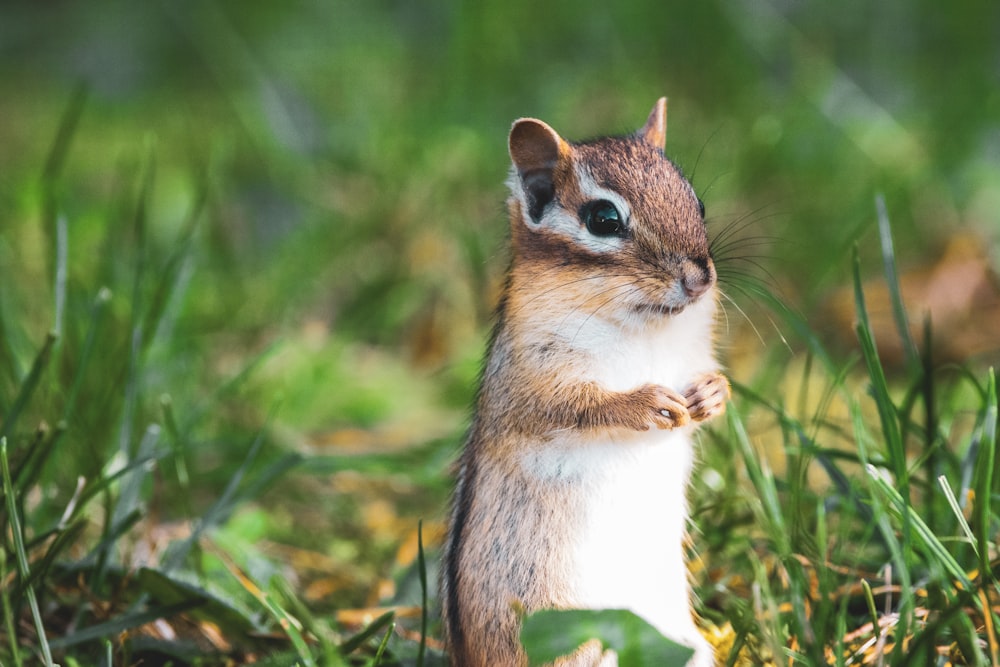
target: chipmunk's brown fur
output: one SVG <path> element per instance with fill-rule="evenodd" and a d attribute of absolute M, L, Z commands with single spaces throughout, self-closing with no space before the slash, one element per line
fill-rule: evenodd
<path fill-rule="evenodd" d="M 512 128 L 509 143 L 513 166 L 509 206 L 513 257 L 476 403 L 475 417 L 461 459 L 442 576 L 444 620 L 451 661 L 457 667 L 519 667 L 527 663 L 518 641 L 518 608 L 526 611 L 611 605 L 631 608 L 669 635 L 698 649 L 691 665 L 711 665 L 712 654 L 691 621 L 682 545 L 687 516 L 684 494 L 692 459 L 690 428 L 722 412 L 730 389 L 713 360 L 714 274 L 700 202 L 677 168 L 663 156 L 666 100 L 659 100 L 644 127 L 634 136 L 571 144 L 539 120 L 521 119 Z M 592 642 L 559 665 L 613 664 L 614 656 Z M 620 523 L 612 513 L 621 506 Z"/>

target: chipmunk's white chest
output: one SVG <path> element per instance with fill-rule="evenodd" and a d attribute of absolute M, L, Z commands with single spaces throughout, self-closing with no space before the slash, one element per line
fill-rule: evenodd
<path fill-rule="evenodd" d="M 611 391 L 626 391 L 646 383 L 661 384 L 681 392 L 697 375 L 717 368 L 713 353 L 713 330 L 716 306 L 713 299 L 705 298 L 691 305 L 681 313 L 643 327 L 627 328 L 593 318 L 587 319 L 577 330 L 572 339 L 573 346 L 588 359 L 583 370 L 587 379 L 597 381 Z"/>
<path fill-rule="evenodd" d="M 619 449 L 605 458 L 605 465 L 582 484 L 579 531 L 572 549 L 577 605 L 586 608 L 624 608 L 632 610 L 662 630 L 669 631 L 689 625 L 691 621 L 687 605 L 688 588 L 682 547 L 687 519 L 685 491 L 692 464 L 693 453 L 690 433 L 683 431 L 657 433 L 647 441 L 634 444 L 610 443 L 606 446 Z"/>
<path fill-rule="evenodd" d="M 523 464 L 540 481 L 573 489 L 566 496 L 574 530 L 569 549 L 574 606 L 585 608 L 625 608 L 633 611 L 674 637 L 680 631 L 695 637 L 687 599 L 689 594 L 682 546 L 687 524 L 686 490 L 694 459 L 693 426 L 669 430 L 631 431 L 624 429 L 591 434 L 570 429 L 525 450 Z M 581 327 L 573 343 L 586 358 L 585 378 L 613 391 L 628 391 L 647 383 L 661 384 L 681 393 L 698 375 L 715 369 L 711 336 L 715 305 L 708 300 L 694 304 L 676 317 L 645 330 L 627 331 L 609 329 L 598 322 Z"/>

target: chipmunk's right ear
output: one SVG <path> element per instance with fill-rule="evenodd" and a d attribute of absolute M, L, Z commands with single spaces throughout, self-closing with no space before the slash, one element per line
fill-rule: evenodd
<path fill-rule="evenodd" d="M 517 120 L 512 127 L 509 137 L 509 151 L 520 181 L 529 215 L 534 223 L 539 221 L 545 208 L 554 199 L 555 187 L 555 170 L 561 158 L 569 153 L 569 145 L 547 124 L 539 120 L 527 118 Z"/>
<path fill-rule="evenodd" d="M 666 116 L 667 110 L 667 97 L 661 97 L 656 102 L 644 126 L 638 132 L 639 136 L 648 144 L 662 152 L 665 148 L 666 140 L 667 120 Z"/>

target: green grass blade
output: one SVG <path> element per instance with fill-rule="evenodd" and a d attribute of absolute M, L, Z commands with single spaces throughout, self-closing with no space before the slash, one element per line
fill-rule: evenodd
<path fill-rule="evenodd" d="M 57 339 L 55 332 L 49 332 L 42 347 L 35 359 L 28 374 L 21 384 L 19 391 L 12 405 L 4 417 L 3 425 L 0 429 L 0 438 L 13 436 L 14 428 L 22 412 L 28 403 L 38 384 L 42 374 L 50 361 L 52 350 Z"/>
<path fill-rule="evenodd" d="M 971 664 L 980 665 L 996 665 L 996 662 L 990 662 L 980 647 L 981 635 L 967 613 L 961 610 L 954 615 L 950 625 L 952 633 L 963 654 Z M 985 613 L 990 613 L 989 609 L 985 609 Z"/>
<path fill-rule="evenodd" d="M 5 437 L 0 436 L 0 467 L 2 467 L 2 479 L 9 525 L 13 538 L 20 578 L 25 582 L 30 580 L 30 569 L 25 549 L 21 524 L 17 508 L 15 489 L 12 482 L 7 454 L 7 441 Z M 44 664 L 48 667 L 53 665 L 50 646 L 47 640 L 43 622 L 34 589 L 30 586 L 25 586 L 24 590 L 31 612 Z"/>
<path fill-rule="evenodd" d="M 140 568 L 133 576 L 136 585 L 146 597 L 164 605 L 174 605 L 186 602 L 196 602 L 196 608 L 189 614 L 193 619 L 210 621 L 228 636 L 238 636 L 257 631 L 265 631 L 265 626 L 258 620 L 256 611 L 247 604 L 216 590 L 210 591 L 179 577 L 175 578 L 161 571 L 150 568 Z"/>
<path fill-rule="evenodd" d="M 147 211 L 153 188 L 155 167 L 155 154 L 153 141 L 147 136 L 144 158 L 140 176 L 140 189 L 132 218 L 135 252 L 132 279 L 132 292 L 130 304 L 130 318 L 129 329 L 131 333 L 128 358 L 126 367 L 125 396 L 121 414 L 119 437 L 119 451 L 129 460 L 135 458 L 137 443 L 133 445 L 133 427 L 138 398 L 143 334 L 143 291 L 146 266 L 148 262 L 146 237 L 148 224 Z"/>
<path fill-rule="evenodd" d="M 65 247 L 62 242 L 65 238 L 65 219 L 57 213 L 60 186 L 59 182 L 70 146 L 84 108 L 87 97 L 87 86 L 81 85 L 76 88 L 62 115 L 55 138 L 50 148 L 41 174 L 40 183 L 42 218 L 45 235 L 51 235 L 48 240 L 52 242 L 55 249 L 54 267 L 56 304 L 56 322 L 61 323 L 59 298 L 60 290 L 60 271 L 61 249 Z M 62 333 L 57 325 L 56 331 Z"/>
<path fill-rule="evenodd" d="M 762 512 L 761 520 L 767 525 L 767 534 L 773 538 L 779 557 L 786 558 L 791 552 L 791 545 L 784 520 L 784 516 L 773 474 L 766 466 L 762 466 L 760 458 L 754 450 L 742 421 L 736 416 L 735 411 L 727 411 L 726 415 L 735 441 L 738 445 L 751 482 L 759 494 L 758 498 Z"/>
<path fill-rule="evenodd" d="M 947 446 L 947 437 L 940 432 L 940 421 L 937 379 L 934 357 L 934 349 L 930 314 L 926 312 L 923 324 L 923 350 L 919 360 L 920 366 L 919 387 L 924 404 L 925 422 L 923 430 L 924 436 L 924 455 L 926 459 L 925 467 L 928 479 L 936 478 L 945 472 L 945 465 L 954 459 L 954 455 Z M 936 506 L 933 502 L 928 507 L 929 513 L 928 520 L 932 526 L 938 527 L 933 513 Z"/>
<path fill-rule="evenodd" d="M 103 582 L 105 568 L 111 560 L 112 552 L 118 539 L 143 517 L 144 511 L 141 495 L 143 483 L 150 473 L 148 466 L 135 466 L 130 468 L 128 474 L 122 476 L 119 493 L 110 513 L 110 520 L 107 526 L 106 535 L 101 541 L 102 547 L 97 553 L 98 566 L 95 571 L 95 581 L 99 583 Z M 129 456 L 130 463 L 133 459 L 148 461 L 156 460 L 153 455 L 160 431 L 159 427 L 154 424 L 149 427 L 140 442 L 138 451 L 133 456 Z"/>
<path fill-rule="evenodd" d="M 168 618 L 196 608 L 201 604 L 198 600 L 187 600 L 177 604 L 154 607 L 146 610 L 116 616 L 112 620 L 78 630 L 68 635 L 55 639 L 50 643 L 53 647 L 61 650 L 84 643 L 116 636 L 122 633 L 157 620 Z"/>
<path fill-rule="evenodd" d="M 54 294 L 54 323 L 53 328 L 58 338 L 63 335 L 63 327 L 66 299 L 66 288 L 68 272 L 68 225 L 65 215 L 60 214 L 56 218 L 55 261 Z"/>
<path fill-rule="evenodd" d="M 920 363 L 920 356 L 911 334 L 907 314 L 901 293 L 895 259 L 895 255 L 890 222 L 883 195 L 879 194 L 875 198 L 880 243 L 886 283 L 889 293 L 894 318 L 898 333 L 903 346 L 907 362 L 913 368 Z"/>
<path fill-rule="evenodd" d="M 427 575 L 426 564 L 422 536 L 422 519 L 418 523 L 417 539 L 418 537 L 418 569 L 421 588 L 421 628 L 420 637 L 416 662 L 416 667 L 423 667 L 425 658 L 428 614 Z"/>
<path fill-rule="evenodd" d="M 881 634 L 881 627 L 879 623 L 879 616 L 877 612 L 872 590 L 870 584 L 866 579 L 862 579 L 861 582 L 865 599 L 872 624 L 875 638 L 878 639 Z"/>
<path fill-rule="evenodd" d="M 0 586 L 0 602 L 2 605 L 5 628 L 7 633 L 11 655 L 16 667 L 21 667 L 22 663 L 17 636 L 16 624 L 14 612 L 10 597 L 10 587 L 4 586 Z M 6 581 L 7 575 L 7 552 L 5 548 L 0 548 L 0 581 Z"/>
<path fill-rule="evenodd" d="M 386 630 L 385 634 L 376 651 L 371 663 L 374 667 L 378 667 L 381 663 L 382 657 L 386 650 L 390 639 L 391 638 L 396 626 L 395 622 L 392 622 Z"/>
<path fill-rule="evenodd" d="M 76 127 L 84 109 L 88 94 L 88 87 L 82 83 L 74 91 L 69 104 L 64 112 L 60 122 L 56 137 L 48 154 L 41 177 L 43 185 L 48 193 L 52 192 L 64 164 Z"/>
<path fill-rule="evenodd" d="M 306 460 L 303 455 L 296 453 L 289 453 L 282 456 L 270 464 L 245 485 L 234 498 L 233 507 L 227 508 L 226 512 L 220 517 L 220 522 L 230 515 L 234 506 L 258 497 L 279 478 L 283 476 L 289 471 L 297 467 Z"/>
<path fill-rule="evenodd" d="M 997 439 L 996 434 L 998 415 L 998 400 L 995 371 L 990 369 L 988 377 L 983 420 L 982 434 L 976 471 L 978 475 L 976 490 L 975 524 L 979 554 L 979 567 L 982 576 L 992 578 L 992 569 L 990 563 L 990 548 L 993 543 L 991 530 L 993 521 L 992 504 L 996 458 Z"/>
<path fill-rule="evenodd" d="M 796 336 L 806 344 L 810 354 L 820 361 L 831 376 L 838 375 L 838 366 L 833 360 L 807 320 L 802 314 L 796 312 L 770 290 L 758 285 L 747 285 L 747 294 L 774 311 L 789 326 Z"/>
<path fill-rule="evenodd" d="M 876 402 L 890 459 L 893 470 L 901 484 L 906 485 L 908 476 L 897 415 L 889 394 L 887 381 L 878 354 L 868 314 L 861 282 L 860 261 L 855 246 L 854 253 L 853 272 L 856 313 L 858 320 L 856 331 L 859 339 L 871 382 L 872 396 Z"/>
<path fill-rule="evenodd" d="M 319 663 L 324 667 L 335 667 L 343 663 L 331 638 L 332 631 L 328 624 L 316 618 L 306 605 L 297 595 L 291 584 L 285 578 L 275 577 L 271 579 L 271 586 L 280 597 L 283 605 L 289 607 L 294 615 L 300 622 L 304 632 L 311 634 L 319 644 Z"/>
<path fill-rule="evenodd" d="M 68 515 L 64 515 L 61 521 L 67 522 L 76 518 L 81 510 L 97 495 L 107 491 L 110 486 L 123 477 L 138 469 L 150 466 L 155 463 L 156 458 L 141 458 L 133 461 L 110 475 L 105 476 L 88 485 L 79 496 L 77 502 Z"/>
<path fill-rule="evenodd" d="M 165 394 L 160 397 L 160 403 L 163 419 L 163 425 L 166 433 L 171 455 L 169 459 L 175 481 L 179 490 L 178 504 L 184 516 L 193 516 L 194 512 L 191 501 L 191 481 L 188 466 L 186 446 L 186 442 L 179 432 L 174 413 L 172 399 L 170 395 Z"/>
<path fill-rule="evenodd" d="M 128 474 L 122 477 L 117 501 L 112 512 L 112 525 L 118 524 L 122 518 L 136 512 L 143 512 L 142 493 L 142 487 L 151 472 L 148 466 L 139 466 L 130 470 Z M 161 431 L 159 425 L 151 424 L 146 430 L 140 442 L 138 451 L 135 459 L 153 461 L 157 458 L 154 455 Z"/>
<path fill-rule="evenodd" d="M 16 488 L 27 489 L 34 485 L 44 466 L 50 459 L 51 450 L 64 429 L 60 424 L 49 433 L 45 424 L 40 424 L 33 439 L 22 450 L 22 460 L 17 470 L 13 471 L 13 481 Z"/>
<path fill-rule="evenodd" d="M 890 395 L 887 380 L 879 358 L 868 314 L 862 287 L 858 251 L 855 245 L 853 259 L 853 275 L 856 313 L 858 320 L 856 330 L 868 372 L 872 397 L 875 401 L 881 424 L 889 464 L 904 497 L 909 498 L 910 492 L 909 472 L 897 412 Z M 909 563 L 910 520 L 909 502 L 902 506 L 902 542 L 903 554 Z"/>
<path fill-rule="evenodd" d="M 111 291 L 105 287 L 101 287 L 91 306 L 87 331 L 79 356 L 76 370 L 63 412 L 62 420 L 68 424 L 72 424 L 80 392 L 87 369 L 91 361 L 96 344 L 100 324 L 112 295 Z"/>
<path fill-rule="evenodd" d="M 989 664 L 978 647 L 979 640 L 975 628 L 969 619 L 967 612 L 971 598 L 967 592 L 963 592 L 955 600 L 934 610 L 934 614 L 922 630 L 914 635 L 902 660 L 894 663 L 902 666 L 917 665 L 932 665 L 941 664 L 938 652 L 938 640 L 943 636 L 949 636 L 960 649 L 965 660 L 957 664 L 984 666 Z"/>
<path fill-rule="evenodd" d="M 868 493 L 872 509 L 873 522 L 889 551 L 892 563 L 895 565 L 894 576 L 898 577 L 901 584 L 901 597 L 899 607 L 899 620 L 897 632 L 900 636 L 905 636 L 912 622 L 912 615 L 915 608 L 914 594 L 909 559 L 904 556 L 904 550 L 896 536 L 896 532 L 891 523 L 889 514 L 886 509 L 882 494 Z M 870 462 L 867 450 L 867 443 L 870 437 L 865 426 L 860 406 L 856 401 L 851 404 L 851 416 L 860 459 L 867 471 L 875 471 L 877 477 L 880 473 Z M 904 642 L 897 642 L 897 646 L 901 646 Z M 874 477 L 869 473 L 869 480 Z"/>
<path fill-rule="evenodd" d="M 74 545 L 83 534 L 87 526 L 86 520 L 82 518 L 78 519 L 46 535 L 46 539 L 50 538 L 54 533 L 55 537 L 42 558 L 34 566 L 28 585 L 33 585 L 46 576 L 57 559 L 61 556 L 66 556 L 65 551 Z"/>
<path fill-rule="evenodd" d="M 916 513 L 910 512 L 909 517 L 914 530 L 917 545 L 922 545 L 925 556 L 929 563 L 938 563 L 953 580 L 959 582 L 966 591 L 973 589 L 972 583 L 967 574 L 943 544 L 935 533 Z M 885 477 L 884 473 L 873 466 L 868 466 L 867 470 L 869 477 L 873 482 L 875 487 L 888 502 L 886 506 L 896 516 L 902 518 L 908 509 L 908 502 L 900 493 Z"/>
<path fill-rule="evenodd" d="M 726 411 L 732 437 L 739 447 L 744 465 L 758 496 L 750 506 L 758 516 L 758 520 L 764 531 L 774 545 L 774 549 L 788 575 L 789 585 L 793 592 L 791 597 L 794 613 L 791 617 L 795 634 L 801 639 L 812 636 L 805 601 L 809 586 L 800 564 L 793 556 L 792 538 L 773 472 L 755 451 L 743 423 L 734 411 Z M 819 648 L 815 642 L 810 642 L 810 648 Z"/>
<path fill-rule="evenodd" d="M 96 587 L 103 584 L 106 567 L 116 543 L 143 518 L 142 510 L 136 509 L 129 514 L 121 517 L 117 521 L 108 523 L 107 528 L 101 539 L 83 562 L 96 562 L 93 575 Z"/>
<path fill-rule="evenodd" d="M 209 398 L 192 413 L 187 419 L 183 420 L 179 428 L 174 430 L 180 435 L 185 436 L 189 433 L 205 418 L 211 414 L 223 397 L 236 391 L 250 376 L 257 368 L 261 366 L 280 349 L 281 343 L 278 339 L 269 344 L 259 353 L 254 356 L 234 375 L 213 391 Z"/>
<path fill-rule="evenodd" d="M 180 232 L 180 236 L 164 266 L 158 273 L 158 280 L 149 303 L 143 323 L 144 337 L 140 347 L 145 351 L 149 347 L 160 328 L 172 296 L 180 291 L 180 287 L 183 281 L 185 263 L 190 255 L 194 234 L 207 198 L 207 194 L 204 187 L 197 197 L 192 211 Z"/>
<path fill-rule="evenodd" d="M 388 611 L 375 619 L 370 625 L 357 634 L 345 640 L 340 646 L 341 655 L 346 656 L 362 646 L 368 640 L 379 633 L 383 628 L 394 622 L 395 615 L 395 611 Z"/>
<path fill-rule="evenodd" d="M 946 477 L 943 475 L 938 478 L 938 483 L 953 514 L 967 542 L 973 549 L 976 553 L 977 558 L 979 556 L 978 545 L 971 528 L 965 519 L 958 501 Z"/>
<path fill-rule="evenodd" d="M 835 660 L 834 667 L 845 667 L 846 663 L 845 652 L 845 638 L 848 634 L 847 617 L 848 619 L 848 607 L 850 600 L 850 596 L 841 596 L 841 600 L 839 606 L 839 612 L 836 619 L 836 628 L 834 633 L 833 650 Z"/>
<path fill-rule="evenodd" d="M 19 386 L 20 380 L 24 374 L 18 357 L 16 341 L 20 332 L 14 328 L 13 323 L 9 322 L 6 313 L 5 300 L 9 290 L 0 290 L 0 390 L 6 385 L 12 386 Z M 0 413 L 7 414 L 9 410 L 9 406 L 14 397 L 8 396 L 6 392 L 0 392 Z"/>
<path fill-rule="evenodd" d="M 179 567 L 183 563 L 191 549 L 198 541 L 205 530 L 220 524 L 228 517 L 239 500 L 239 494 L 240 486 L 250 467 L 256 460 L 265 440 L 266 425 L 257 435 L 248 450 L 247 455 L 233 474 L 222 493 L 195 524 L 189 536 L 184 540 L 171 544 L 167 554 L 163 560 L 163 572 L 170 572 Z"/>

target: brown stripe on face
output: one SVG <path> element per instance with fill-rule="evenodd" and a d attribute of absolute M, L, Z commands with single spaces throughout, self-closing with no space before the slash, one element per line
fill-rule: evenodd
<path fill-rule="evenodd" d="M 622 265 L 622 258 L 612 253 L 598 253 L 589 250 L 557 231 L 543 227 L 534 230 L 515 223 L 513 231 L 514 263 L 523 266 L 537 264 L 543 269 L 549 269 L 555 266 L 566 267 L 576 266 L 599 267 L 613 267 Z"/>
<path fill-rule="evenodd" d="M 529 227 L 523 222 L 524 218 L 521 202 L 515 198 L 509 200 L 509 208 L 515 263 L 542 263 L 546 267 L 575 265 L 598 266 L 612 266 L 620 263 L 620 259 L 613 260 L 610 255 L 589 251 L 557 231 L 546 227 L 543 219 L 551 212 L 551 208 L 546 209 L 541 225 Z M 581 159 L 576 155 L 575 147 L 571 146 L 570 153 L 553 169 L 554 198 L 549 206 L 561 208 L 579 224 L 578 211 L 589 199 L 582 190 L 573 165 Z"/>

